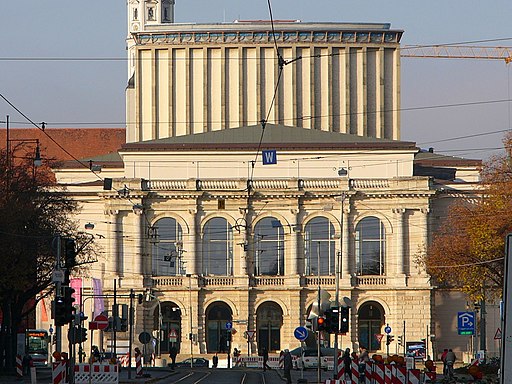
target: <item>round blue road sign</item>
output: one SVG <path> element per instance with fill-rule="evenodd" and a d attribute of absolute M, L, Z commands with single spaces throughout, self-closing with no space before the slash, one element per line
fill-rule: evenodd
<path fill-rule="evenodd" d="M 307 328 L 303 327 L 297 327 L 294 331 L 294 337 L 300 341 L 304 341 L 306 340 L 308 336 L 308 332 Z"/>
<path fill-rule="evenodd" d="M 232 328 L 232 322 L 226 322 L 225 326 L 227 330 L 231 330 Z"/>
<path fill-rule="evenodd" d="M 390 334 L 392 331 L 391 327 L 388 325 L 384 328 L 384 330 L 386 334 Z"/>

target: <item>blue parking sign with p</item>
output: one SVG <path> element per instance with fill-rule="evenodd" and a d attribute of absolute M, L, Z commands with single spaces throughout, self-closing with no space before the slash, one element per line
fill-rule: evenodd
<path fill-rule="evenodd" d="M 475 331 L 475 313 L 473 312 L 458 312 L 458 334 L 461 335 L 474 335 Z"/>

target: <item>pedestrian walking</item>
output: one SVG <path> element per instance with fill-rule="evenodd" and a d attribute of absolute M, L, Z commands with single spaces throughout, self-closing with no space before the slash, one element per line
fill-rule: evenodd
<path fill-rule="evenodd" d="M 217 368 L 218 364 L 218 356 L 216 352 L 215 355 L 213 357 L 213 368 Z"/>
<path fill-rule="evenodd" d="M 441 360 L 443 364 L 443 376 L 446 375 L 446 356 L 448 352 L 448 350 L 449 349 L 445 348 L 441 356 Z"/>
<path fill-rule="evenodd" d="M 170 349 L 169 353 L 171 361 L 171 369 L 174 370 L 175 368 L 176 359 L 177 355 L 177 349 L 175 345 L 173 345 Z"/>
<path fill-rule="evenodd" d="M 292 358 L 291 354 L 288 349 L 285 349 L 284 354 L 284 360 L 283 364 L 284 372 L 284 376 L 287 380 L 287 384 L 291 384 L 292 382 L 291 376 L 292 362 Z"/>
<path fill-rule="evenodd" d="M 263 369 L 265 372 L 267 368 L 270 369 L 272 368 L 269 366 L 268 365 L 268 357 L 269 359 L 268 351 L 267 347 L 263 346 L 262 348 L 262 352 L 261 352 L 263 359 Z"/>
<path fill-rule="evenodd" d="M 350 352 L 350 348 L 346 348 L 342 358 L 344 369 L 344 374 L 345 378 L 351 380 L 351 372 L 352 360 Z"/>
<path fill-rule="evenodd" d="M 452 349 L 449 349 L 445 357 L 446 365 L 446 374 L 451 380 L 454 376 L 454 364 L 456 360 L 456 357 Z"/>

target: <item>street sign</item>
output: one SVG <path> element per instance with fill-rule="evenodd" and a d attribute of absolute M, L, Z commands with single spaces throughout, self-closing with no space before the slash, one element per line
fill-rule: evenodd
<path fill-rule="evenodd" d="M 380 343 L 381 343 L 382 340 L 384 336 L 383 334 L 375 334 L 375 338 L 379 344 Z"/>
<path fill-rule="evenodd" d="M 227 330 L 231 330 L 232 328 L 232 322 L 228 322 L 230 321 L 226 322 L 225 327 Z"/>
<path fill-rule="evenodd" d="M 307 328 L 303 327 L 297 327 L 294 331 L 294 337 L 300 341 L 304 341 L 306 340 L 308 336 L 308 332 Z"/>
<path fill-rule="evenodd" d="M 501 340 L 502 338 L 502 332 L 500 328 L 498 328 L 495 334 L 494 339 L 495 340 Z"/>
<path fill-rule="evenodd" d="M 109 324 L 107 316 L 106 316 L 102 314 L 98 314 L 94 319 L 94 321 L 97 325 L 97 329 L 102 330 L 106 329 L 107 328 Z"/>
<path fill-rule="evenodd" d="M 246 332 L 245 330 L 245 334 L 248 340 L 252 340 L 254 336 L 255 332 L 256 331 L 251 330 L 247 330 Z"/>
<path fill-rule="evenodd" d="M 386 325 L 385 329 L 384 327 L 384 330 L 386 334 L 390 334 L 392 331 L 391 327 L 389 325 Z"/>
<path fill-rule="evenodd" d="M 141 332 L 138 337 L 139 341 L 143 344 L 148 344 L 151 340 L 151 334 L 147 332 Z"/>
<path fill-rule="evenodd" d="M 263 165 L 266 165 L 277 164 L 277 155 L 276 150 L 262 150 L 262 159 Z"/>
<path fill-rule="evenodd" d="M 178 338 L 177 331 L 175 329 L 171 329 L 169 332 L 169 340 L 172 344 L 173 343 L 177 342 L 177 336 Z"/>
<path fill-rule="evenodd" d="M 475 331 L 475 313 L 473 312 L 458 312 L 458 334 L 461 335 L 474 335 Z"/>

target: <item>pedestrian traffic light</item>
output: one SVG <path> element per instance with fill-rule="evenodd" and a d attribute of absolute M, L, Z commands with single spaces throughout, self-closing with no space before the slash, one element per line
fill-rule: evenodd
<path fill-rule="evenodd" d="M 317 319 L 317 331 L 326 331 L 326 320 L 324 316 L 318 316 Z"/>
<path fill-rule="evenodd" d="M 347 333 L 349 330 L 349 322 L 350 312 L 349 307 L 340 307 L 340 316 L 341 320 L 339 325 L 340 333 Z"/>
<path fill-rule="evenodd" d="M 403 344 L 403 338 L 400 334 L 398 337 L 397 335 L 397 341 L 399 346 L 402 346 Z"/>
<path fill-rule="evenodd" d="M 389 335 L 388 333 L 386 341 L 386 345 L 390 345 L 394 340 L 394 336 L 393 335 Z"/>

